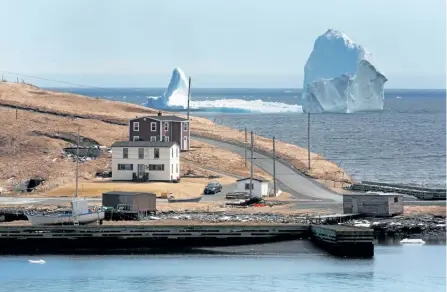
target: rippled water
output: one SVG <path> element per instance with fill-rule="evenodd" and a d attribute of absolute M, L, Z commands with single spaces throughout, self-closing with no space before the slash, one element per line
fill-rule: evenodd
<path fill-rule="evenodd" d="M 233 291 L 303 291 L 324 292 L 339 291 L 372 292 L 376 291 L 435 292 L 446 291 L 445 264 L 446 250 L 444 245 L 405 246 L 377 246 L 375 258 L 371 260 L 344 260 L 328 256 L 301 242 L 292 242 L 284 244 L 272 245 L 263 252 L 252 252 L 239 248 L 243 254 L 183 255 L 93 256 L 42 256 L 46 264 L 31 264 L 27 261 L 32 257 L 0 257 L 0 291 L 12 292 L 17 291 L 77 291 L 81 292 L 102 291 L 114 292 L 133 291 Z M 299 250 L 295 251 L 286 245 L 297 245 Z M 228 248 L 227 250 L 237 251 L 238 248 Z"/>

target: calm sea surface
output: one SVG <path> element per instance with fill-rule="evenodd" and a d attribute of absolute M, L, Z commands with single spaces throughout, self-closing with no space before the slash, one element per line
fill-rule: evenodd
<path fill-rule="evenodd" d="M 311 147 L 313 152 L 321 153 L 327 158 L 339 164 L 356 179 L 430 186 L 445 187 L 446 161 L 446 102 L 444 90 L 388 90 L 386 94 L 385 110 L 380 112 L 348 114 L 323 114 L 311 116 Z M 307 147 L 307 115 L 292 113 L 194 113 L 194 115 L 204 116 L 219 123 L 238 129 L 254 130 L 256 134 L 279 139 L 294 144 Z M 296 89 L 192 89 L 192 100 L 211 100 L 234 99 L 259 100 L 289 104 L 296 104 L 300 91 Z M 148 96 L 160 96 L 164 89 L 133 88 L 109 89 L 72 88 L 70 89 L 59 89 L 86 95 L 141 104 L 145 102 Z"/>
<path fill-rule="evenodd" d="M 306 291 L 385 292 L 389 291 L 422 292 L 444 292 L 446 288 L 446 273 L 445 264 L 446 250 L 444 245 L 405 246 L 376 246 L 376 257 L 371 260 L 343 260 L 328 256 L 311 247 L 309 242 L 273 244 L 268 248 L 269 252 L 248 254 L 180 255 L 109 256 L 82 256 L 0 257 L 0 291 L 10 292 L 39 291 L 43 292 L 60 291 L 92 292 L 99 291 L 117 292 L 132 291 L 230 291 L 234 292 L 243 291 Z M 28 259 L 44 259 L 46 264 L 29 264 Z M 287 253 L 284 249 L 291 251 L 290 245 L 293 249 L 299 247 L 300 252 L 295 251 Z"/>

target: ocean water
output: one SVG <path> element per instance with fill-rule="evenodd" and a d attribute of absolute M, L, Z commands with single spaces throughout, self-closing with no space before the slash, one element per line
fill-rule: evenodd
<path fill-rule="evenodd" d="M 311 115 L 311 151 L 323 154 L 326 158 L 340 164 L 354 179 L 408 184 L 431 187 L 445 187 L 446 177 L 446 90 L 387 90 L 385 94 L 385 109 L 380 112 L 345 114 L 327 114 Z M 247 113 L 245 104 L 243 110 L 229 109 L 218 112 L 194 112 L 193 115 L 206 117 L 218 123 L 241 130 L 245 128 L 265 137 L 271 137 L 300 146 L 307 147 L 307 115 L 285 111 L 273 113 Z M 209 104 L 216 100 L 215 106 L 221 106 L 224 99 L 229 103 L 242 100 L 251 101 L 251 107 L 263 107 L 261 101 L 276 103 L 280 109 L 296 106 L 301 91 L 297 89 L 196 89 L 192 88 L 192 100 L 205 102 Z M 56 89 L 85 95 L 140 104 L 144 103 L 148 96 L 160 96 L 165 89 L 159 88 L 71 88 L 69 89 Z"/>
<path fill-rule="evenodd" d="M 294 291 L 330 292 L 334 291 L 357 292 L 385 292 L 389 291 L 422 292 L 442 292 L 446 290 L 445 245 L 405 246 L 376 246 L 376 253 L 374 259 L 364 260 L 339 259 L 327 255 L 311 247 L 310 243 L 290 242 L 268 248 L 269 252 L 245 252 L 235 254 L 239 248 L 233 248 L 231 253 L 203 254 L 104 256 L 40 256 L 47 262 L 43 264 L 31 264 L 27 261 L 38 257 L 18 256 L 0 257 L 0 290 L 11 292 L 41 292 L 64 291 L 89 292 L 106 291 L 110 292 L 137 291 L 204 291 L 208 292 L 217 291 L 282 291 Z"/>

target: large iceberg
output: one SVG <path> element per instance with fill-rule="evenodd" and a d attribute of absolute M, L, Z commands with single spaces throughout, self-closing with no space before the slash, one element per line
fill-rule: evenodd
<path fill-rule="evenodd" d="M 387 79 L 373 64 L 371 55 L 366 49 L 349 39 L 342 31 L 330 29 L 316 39 L 313 50 L 306 63 L 304 70 L 303 92 L 301 98 L 303 112 L 308 113 L 320 113 L 324 112 L 343 113 L 350 113 L 364 111 L 370 111 L 383 110 L 384 102 L 384 85 Z"/>
<path fill-rule="evenodd" d="M 150 97 L 144 105 L 148 107 L 159 109 L 186 109 L 188 101 L 188 95 L 189 81 L 184 72 L 179 68 L 175 68 L 172 73 L 171 79 L 167 88 L 163 95 L 159 97 Z"/>
<path fill-rule="evenodd" d="M 259 99 L 255 100 L 233 99 L 216 99 L 212 97 L 202 97 L 202 100 L 190 100 L 190 109 L 195 111 L 214 112 L 243 113 L 253 113 L 251 112 L 264 113 L 293 112 L 302 112 L 301 106 L 293 104 L 286 104 L 278 102 L 272 102 L 264 101 Z M 188 93 L 189 81 L 184 72 L 179 68 L 174 68 L 169 84 L 162 96 L 158 97 L 150 96 L 142 106 L 150 107 L 155 109 L 181 111 L 187 109 L 188 103 Z"/>

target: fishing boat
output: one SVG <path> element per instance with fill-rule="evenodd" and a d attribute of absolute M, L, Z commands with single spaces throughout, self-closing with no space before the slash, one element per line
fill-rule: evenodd
<path fill-rule="evenodd" d="M 193 198 L 178 198 L 176 199 L 173 195 L 167 197 L 168 203 L 175 203 L 192 202 L 198 202 L 200 201 L 202 197 L 201 196 Z"/>
<path fill-rule="evenodd" d="M 78 130 L 77 152 L 76 159 L 76 187 L 74 199 L 71 202 L 71 211 L 63 213 L 47 214 L 25 214 L 32 225 L 51 225 L 74 224 L 72 225 L 86 224 L 105 219 L 105 211 L 101 208 L 90 210 L 88 206 L 88 200 L 80 198 L 78 198 L 78 179 L 79 157 L 79 128 Z"/>

